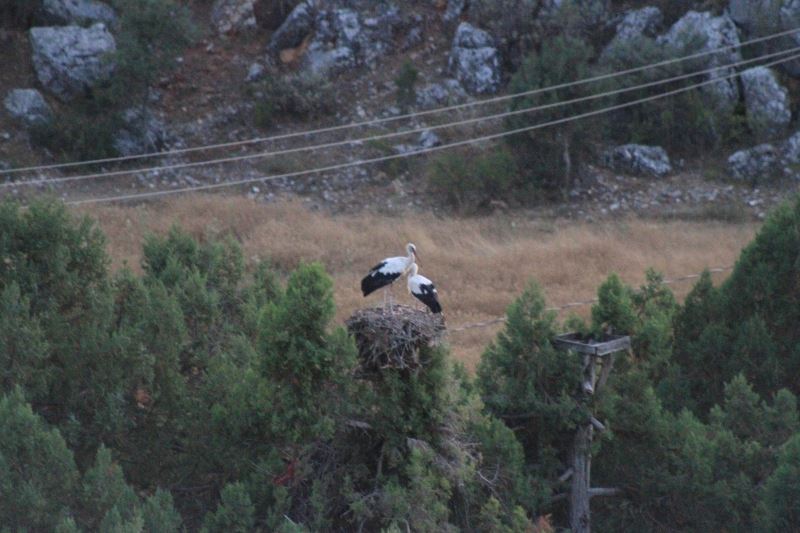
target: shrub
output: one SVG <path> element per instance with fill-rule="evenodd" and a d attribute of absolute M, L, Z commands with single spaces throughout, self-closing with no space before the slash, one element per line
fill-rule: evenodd
<path fill-rule="evenodd" d="M 419 73 L 410 61 L 405 61 L 394 81 L 397 87 L 396 96 L 397 103 L 402 112 L 406 112 L 408 108 L 414 105 L 416 101 L 416 96 L 415 85 L 418 79 Z"/>
<path fill-rule="evenodd" d="M 301 119 L 310 119 L 329 114 L 333 109 L 333 91 L 329 81 L 322 77 L 309 74 L 300 74 L 285 77 L 269 76 L 255 88 L 255 94 L 257 98 L 254 111 L 254 119 L 257 126 L 265 128 L 272 126 L 274 119 L 281 117 L 295 117 Z"/>
<path fill-rule="evenodd" d="M 35 17 L 41 8 L 41 0 L 6 0 L 0 4 L 0 27 L 7 27 L 27 29 L 33 25 Z"/>
<path fill-rule="evenodd" d="M 593 136 L 602 134 L 603 124 L 600 119 L 590 121 L 570 122 L 508 137 L 507 143 L 517 159 L 518 167 L 526 172 L 526 177 L 532 186 L 551 191 L 559 191 L 564 197 L 572 186 L 579 163 L 590 153 L 590 143 Z M 593 54 L 591 48 L 582 40 L 564 35 L 560 35 L 543 43 L 539 52 L 529 56 L 511 80 L 509 92 L 518 93 L 540 89 L 586 77 L 590 74 L 589 62 Z M 550 104 L 588 95 L 600 90 L 596 85 L 579 85 L 568 88 L 540 93 L 513 99 L 511 106 L 512 110 Z M 514 116 L 508 119 L 510 129 L 522 128 L 530 125 L 532 120 L 542 123 L 557 120 L 586 111 L 589 104 L 576 104 Z"/>
<path fill-rule="evenodd" d="M 509 150 L 501 147 L 487 152 L 468 152 L 464 153 L 448 152 L 433 159 L 428 168 L 430 187 L 438 194 L 444 197 L 449 204 L 462 211 L 469 211 L 486 208 L 492 200 L 514 201 L 523 201 L 533 196 L 533 191 L 521 182 L 515 162 Z"/>
<path fill-rule="evenodd" d="M 124 124 L 116 104 L 105 98 L 95 99 L 79 97 L 69 106 L 57 110 L 54 120 L 35 124 L 30 130 L 31 140 L 37 145 L 45 148 L 66 159 L 71 158 L 83 160 L 112 157 L 118 155 L 114 143 L 115 136 Z"/>
<path fill-rule="evenodd" d="M 146 105 L 149 89 L 163 72 L 173 66 L 175 56 L 195 39 L 198 31 L 191 21 L 189 9 L 174 0 L 113 0 L 112 4 L 119 14 L 119 30 L 117 36 L 117 49 L 112 58 L 116 66 L 110 89 L 112 101 L 125 103 L 123 105 Z"/>
<path fill-rule="evenodd" d="M 714 103 L 714 99 L 703 92 L 706 88 L 700 88 L 670 96 L 653 100 L 615 111 L 609 120 L 609 135 L 617 142 L 626 143 L 631 142 L 660 145 L 670 150 L 687 154 L 698 154 L 741 139 L 746 130 L 743 109 L 719 109 Z M 671 47 L 657 44 L 654 39 L 642 37 L 618 46 L 602 57 L 599 65 L 602 70 L 611 72 L 633 68 L 693 54 L 701 50 L 706 43 L 690 39 L 680 47 Z M 649 69 L 625 76 L 623 88 L 680 76 L 708 68 L 708 64 L 701 58 L 666 65 L 657 69 Z M 695 77 L 649 88 L 623 93 L 615 98 L 619 104 L 653 96 L 694 84 L 706 78 Z"/>

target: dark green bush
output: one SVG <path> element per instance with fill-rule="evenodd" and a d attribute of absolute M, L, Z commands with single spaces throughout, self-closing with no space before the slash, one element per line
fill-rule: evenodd
<path fill-rule="evenodd" d="M 633 142 L 663 146 L 669 150 L 685 154 L 694 155 L 742 140 L 746 131 L 743 109 L 722 109 L 714 104 L 714 99 L 703 93 L 706 87 L 693 90 L 631 106 L 617 111 L 610 117 L 608 133 L 616 142 L 623 143 Z M 657 44 L 654 39 L 643 37 L 618 46 L 601 57 L 598 66 L 601 70 L 610 72 L 624 70 L 693 54 L 704 49 L 704 42 L 690 40 L 680 47 L 671 47 Z M 618 84 L 622 87 L 629 87 L 693 73 L 709 68 L 707 62 L 699 59 L 674 63 L 655 69 L 649 69 L 625 76 Z M 620 104 L 654 96 L 707 80 L 702 75 L 639 90 L 626 92 L 615 97 L 616 102 L 604 101 L 604 105 Z"/>
<path fill-rule="evenodd" d="M 396 96 L 397 103 L 402 112 L 407 112 L 408 109 L 416 103 L 416 96 L 415 85 L 418 79 L 419 73 L 411 61 L 405 61 L 394 81 L 397 87 Z"/>
<path fill-rule="evenodd" d="M 507 144 L 517 160 L 517 167 L 525 172 L 526 183 L 542 190 L 561 193 L 562 197 L 566 195 L 573 184 L 579 166 L 591 152 L 591 141 L 603 133 L 603 121 L 599 119 L 573 121 L 507 137 Z M 510 82 L 510 92 L 517 93 L 532 91 L 588 77 L 591 73 L 590 64 L 593 52 L 589 45 L 578 38 L 565 35 L 561 35 L 542 43 L 540 50 L 528 56 Z M 589 95 L 601 90 L 597 84 L 582 85 L 534 94 L 512 100 L 511 109 L 515 110 L 560 102 Z M 534 123 L 545 123 L 576 115 L 593 108 L 589 102 L 567 106 L 560 106 L 510 117 L 507 122 L 510 129 L 524 128 Z"/>
<path fill-rule="evenodd" d="M 269 76 L 254 88 L 256 99 L 254 113 L 254 119 L 257 126 L 265 128 L 271 127 L 275 119 L 281 117 L 293 117 L 303 119 L 313 119 L 331 113 L 334 107 L 333 92 L 330 82 L 324 78 L 307 74 L 300 74 L 289 76 Z"/>
<path fill-rule="evenodd" d="M 533 197 L 534 191 L 529 189 L 521 181 L 515 161 L 509 150 L 501 148 L 486 152 L 448 152 L 437 157 L 429 164 L 429 181 L 431 189 L 446 200 L 448 204 L 461 211 L 468 212 L 487 208 L 491 200 L 522 202 Z"/>
<path fill-rule="evenodd" d="M 6 0 L 0 4 L 0 27 L 4 27 L 27 29 L 32 26 L 36 15 L 41 8 L 41 0 Z"/>

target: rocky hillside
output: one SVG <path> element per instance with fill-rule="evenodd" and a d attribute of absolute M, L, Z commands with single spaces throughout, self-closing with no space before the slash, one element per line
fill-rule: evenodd
<path fill-rule="evenodd" d="M 602 0 L 423 0 L 395 1 L 339 0 L 243 0 L 189 1 L 9 0 L 0 9 L 3 25 L 0 60 L 0 166 L 5 169 L 78 160 L 126 156 L 263 137 L 323 126 L 384 118 L 531 89 L 694 54 L 696 59 L 607 84 L 583 85 L 583 93 L 553 92 L 555 101 L 648 82 L 653 88 L 595 101 L 590 108 L 564 107 L 551 114 L 523 114 L 504 121 L 476 121 L 462 128 L 438 128 L 442 123 L 520 108 L 516 100 L 319 136 L 171 155 L 153 159 L 7 175 L 3 193 L 24 196 L 47 187 L 69 199 L 183 188 L 243 180 L 419 150 L 606 107 L 695 83 L 704 85 L 666 103 L 649 104 L 492 143 L 431 155 L 247 185 L 249 194 L 269 200 L 285 194 L 302 194 L 319 205 L 341 210 L 371 204 L 381 208 L 437 208 L 448 203 L 461 210 L 540 206 L 558 199 L 562 213 L 591 217 L 623 211 L 663 214 L 690 210 L 730 212 L 744 206 L 756 215 L 797 185 L 800 135 L 794 135 L 798 88 L 800 34 L 767 39 L 770 35 L 800 26 L 800 6 L 795 2 L 630 2 Z M 274 158 L 255 157 L 221 165 L 139 171 L 113 177 L 24 186 L 20 182 L 250 155 L 265 151 L 394 132 L 403 127 L 415 133 Z M 684 79 L 660 87 L 653 82 L 677 75 Z M 473 162 L 468 169 L 458 169 L 453 159 Z M 548 103 L 538 97 L 526 99 L 524 106 Z M 742 42 L 765 37 L 763 42 L 738 48 Z"/>

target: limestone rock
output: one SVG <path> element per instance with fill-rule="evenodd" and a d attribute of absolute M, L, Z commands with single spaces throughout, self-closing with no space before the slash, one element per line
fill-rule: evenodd
<path fill-rule="evenodd" d="M 220 34 L 225 34 L 256 28 L 256 19 L 254 9 L 255 0 L 216 0 L 212 7 L 211 14 L 211 18 L 212 24 Z"/>
<path fill-rule="evenodd" d="M 800 180 L 800 130 L 783 142 L 780 148 L 780 158 L 779 163 L 781 172 L 784 176 Z"/>
<path fill-rule="evenodd" d="M 604 154 L 604 163 L 614 171 L 637 175 L 644 174 L 659 177 L 669 174 L 673 170 L 667 153 L 662 147 L 633 144 L 627 144 L 613 148 Z"/>
<path fill-rule="evenodd" d="M 754 183 L 758 181 L 770 178 L 776 174 L 779 157 L 778 151 L 774 145 L 766 143 L 752 148 L 738 151 L 729 157 L 728 162 L 730 172 L 733 177 L 739 180 L 748 181 Z"/>
<path fill-rule="evenodd" d="M 114 10 L 110 5 L 94 0 L 43 0 L 41 7 L 41 16 L 36 20 L 45 26 L 69 25 L 73 24 L 77 25 L 102 22 L 110 26 L 116 23 L 116 15 Z"/>
<path fill-rule="evenodd" d="M 128 156 L 161 151 L 167 142 L 167 134 L 164 124 L 153 115 L 150 111 L 139 108 L 130 108 L 122 113 L 124 124 L 122 128 L 115 136 L 113 143 L 114 147 L 121 156 Z"/>
<path fill-rule="evenodd" d="M 452 105 L 466 100 L 467 95 L 460 83 L 454 79 L 447 79 L 440 83 L 431 83 L 418 90 L 416 94 L 417 105 L 421 108 L 431 108 L 444 105 Z"/>
<path fill-rule="evenodd" d="M 87 91 L 96 85 L 109 79 L 114 67 L 108 56 L 116 50 L 115 40 L 102 23 L 97 23 L 88 28 L 83 28 L 76 26 L 52 27 L 35 27 L 30 30 L 30 35 L 33 54 L 33 64 L 40 83 L 48 90 L 63 100 L 67 100 Z"/>
<path fill-rule="evenodd" d="M 709 51 L 723 47 L 738 46 L 740 42 L 737 28 L 732 19 L 726 15 L 714 17 L 710 12 L 702 12 L 689 11 L 671 27 L 669 31 L 657 39 L 658 44 L 672 47 L 678 55 L 685 55 L 688 47 L 694 52 Z M 727 78 L 701 88 L 711 99 L 717 109 L 731 111 L 739 99 L 738 84 L 736 78 Z M 704 68 L 723 67 L 705 76 L 709 80 L 723 78 L 733 73 L 733 69 L 723 66 L 742 59 L 738 48 L 733 48 L 703 57 Z"/>
<path fill-rule="evenodd" d="M 466 6 L 466 0 L 448 0 L 447 3 L 446 9 L 443 15 L 443 20 L 446 22 L 453 22 L 459 19 L 459 18 L 464 11 Z"/>
<path fill-rule="evenodd" d="M 473 26 L 467 22 L 462 22 L 458 27 L 452 46 L 449 62 L 449 69 L 461 83 L 467 91 L 473 94 L 489 94 L 494 93 L 499 89 L 501 81 L 500 55 L 490 34 Z"/>
<path fill-rule="evenodd" d="M 788 91 L 778 81 L 772 70 L 766 67 L 761 66 L 748 69 L 741 73 L 741 77 L 746 107 L 748 122 L 752 130 L 760 134 L 771 135 L 779 134 L 785 130 L 791 120 L 791 112 Z"/>
<path fill-rule="evenodd" d="M 4 101 L 4 106 L 11 116 L 29 126 L 45 123 L 52 119 L 52 110 L 38 90 L 32 89 L 14 89 L 9 92 Z"/>
<path fill-rule="evenodd" d="M 296 6 L 281 25 L 272 35 L 269 46 L 273 53 L 277 53 L 285 49 L 294 48 L 300 45 L 306 37 L 310 35 L 313 30 L 317 12 L 317 3 L 313 0 L 305 0 Z"/>
<path fill-rule="evenodd" d="M 614 53 L 614 51 L 637 39 L 644 37 L 655 37 L 663 23 L 663 15 L 660 9 L 656 7 L 644 7 L 644 8 L 628 11 L 617 25 L 615 35 L 611 42 L 607 45 L 602 54 L 604 57 Z"/>

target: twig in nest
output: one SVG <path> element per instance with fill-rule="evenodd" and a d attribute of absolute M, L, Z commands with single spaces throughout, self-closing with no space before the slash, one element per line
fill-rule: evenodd
<path fill-rule="evenodd" d="M 420 350 L 424 347 L 433 345 L 439 342 L 445 330 L 445 325 L 442 316 L 400 305 L 395 305 L 388 309 L 374 308 L 358 310 L 346 323 L 348 330 L 355 338 L 359 353 L 362 371 L 378 371 L 389 368 L 409 370 L 415 370 L 424 365 L 424 361 L 420 361 Z"/>

